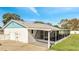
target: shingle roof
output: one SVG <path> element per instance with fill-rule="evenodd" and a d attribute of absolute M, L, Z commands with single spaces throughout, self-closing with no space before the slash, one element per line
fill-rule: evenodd
<path fill-rule="evenodd" d="M 10 20 L 13 21 L 29 29 L 33 29 L 40 30 L 44 30 L 48 31 L 52 30 L 56 31 L 54 30 L 58 30 L 60 29 L 46 24 L 35 23 L 31 23 L 23 21 L 17 20 Z"/>

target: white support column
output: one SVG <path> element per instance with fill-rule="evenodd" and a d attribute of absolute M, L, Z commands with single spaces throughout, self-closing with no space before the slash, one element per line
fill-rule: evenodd
<path fill-rule="evenodd" d="M 48 31 L 48 48 L 50 48 L 50 31 Z"/>

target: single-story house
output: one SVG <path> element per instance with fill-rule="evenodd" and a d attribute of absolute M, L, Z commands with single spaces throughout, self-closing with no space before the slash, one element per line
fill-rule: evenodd
<path fill-rule="evenodd" d="M 58 34 L 60 29 L 57 28 L 46 24 L 35 23 L 31 23 L 23 21 L 17 20 L 11 20 L 5 25 L 4 25 L 2 29 L 4 30 L 5 40 L 13 40 L 20 41 L 26 43 L 30 43 L 38 41 L 44 41 L 48 43 L 48 49 L 50 46 L 51 41 L 56 40 L 57 40 Z"/>
<path fill-rule="evenodd" d="M 72 30 L 71 29 L 70 34 L 79 34 L 79 31 L 77 30 Z"/>

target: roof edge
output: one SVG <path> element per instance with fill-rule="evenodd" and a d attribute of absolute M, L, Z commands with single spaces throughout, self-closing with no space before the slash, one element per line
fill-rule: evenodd
<path fill-rule="evenodd" d="M 19 23 L 12 19 L 1 28 L 3 29 L 7 27 L 5 26 L 8 26 L 12 21 L 18 23 L 19 25 Z M 20 25 L 21 25 L 21 24 L 20 23 Z M 23 25 L 22 24 L 22 26 L 23 26 Z M 24 27 L 25 27 L 25 26 L 24 25 Z"/>

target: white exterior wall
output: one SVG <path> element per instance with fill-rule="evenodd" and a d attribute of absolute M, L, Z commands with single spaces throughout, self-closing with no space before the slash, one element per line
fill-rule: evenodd
<path fill-rule="evenodd" d="M 32 34 L 30 29 L 28 32 L 28 35 L 29 43 L 36 42 L 36 39 L 34 38 L 37 31 L 35 30 L 34 29 Z"/>
<path fill-rule="evenodd" d="M 4 30 L 5 40 L 13 40 L 20 41 L 24 43 L 28 43 L 28 29 L 24 28 L 5 28 Z"/>
<path fill-rule="evenodd" d="M 70 34 L 79 34 L 79 31 L 70 31 Z"/>

